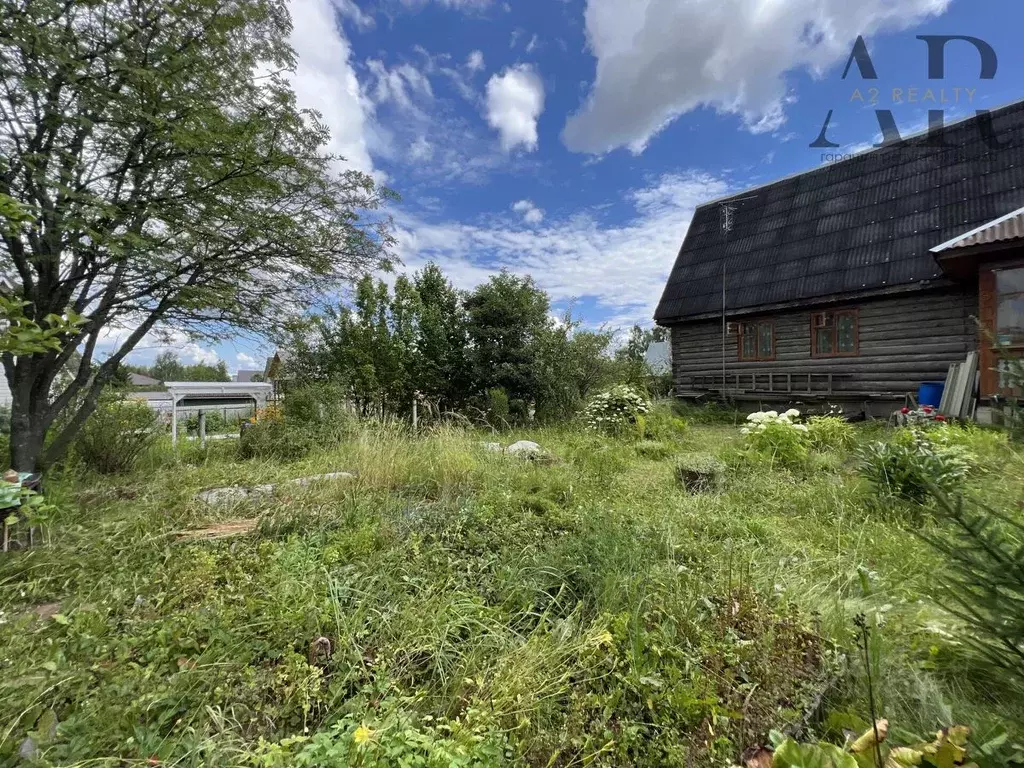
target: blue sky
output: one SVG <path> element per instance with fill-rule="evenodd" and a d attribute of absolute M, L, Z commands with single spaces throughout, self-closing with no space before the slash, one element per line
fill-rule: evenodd
<path fill-rule="evenodd" d="M 431 259 L 440 263 L 460 287 L 471 288 L 502 267 L 533 276 L 561 310 L 570 305 L 589 325 L 647 324 L 697 204 L 823 164 L 822 150 L 810 148 L 829 110 L 835 110 L 829 135 L 845 152 L 862 150 L 878 139 L 877 109 L 890 109 L 905 133 L 925 127 L 928 108 L 944 108 L 950 120 L 1023 97 L 1024 55 L 1018 42 L 1024 4 L 1007 0 L 373 0 L 290 0 L 298 65 L 293 80 L 300 104 L 318 110 L 333 133 L 330 149 L 398 191 L 404 199 L 393 208 L 403 269 L 413 271 Z M 996 50 L 1000 65 L 994 80 L 981 80 L 979 54 L 966 42 L 949 43 L 944 80 L 929 80 L 923 34 L 979 36 Z M 174 346 L 188 360 L 224 358 L 230 369 L 260 367 L 269 349 L 243 341 L 208 348 L 179 339 Z M 858 34 L 867 41 L 879 80 L 863 82 L 855 66 L 845 81 L 841 73 Z M 151 343 L 131 357 L 146 363 L 161 347 Z M 943 104 L 925 102 L 928 88 Z M 902 103 L 893 102 L 894 88 L 904 92 Z M 879 104 L 868 103 L 876 87 Z"/>

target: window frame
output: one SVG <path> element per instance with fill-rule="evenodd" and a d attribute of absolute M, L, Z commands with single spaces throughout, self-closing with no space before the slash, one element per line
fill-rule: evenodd
<path fill-rule="evenodd" d="M 738 362 L 770 362 L 776 360 L 776 324 L 774 319 L 761 319 L 757 320 L 738 321 L 739 329 L 737 336 L 737 356 Z M 771 356 L 760 356 L 760 330 L 763 325 L 771 326 Z M 745 328 L 749 325 L 754 325 L 756 329 L 754 333 L 755 343 L 755 353 L 753 357 L 744 357 L 744 348 Z"/>
<path fill-rule="evenodd" d="M 818 312 L 812 312 L 809 317 L 811 341 L 811 357 L 816 359 L 849 358 L 860 356 L 859 319 L 859 308 L 846 308 L 837 310 Z M 823 314 L 832 316 L 832 342 L 833 352 L 819 352 L 818 347 L 818 331 L 823 329 L 815 327 L 815 317 Z M 838 340 L 839 327 L 838 320 L 840 316 L 848 316 L 853 318 L 854 324 L 854 350 L 846 352 L 838 352 Z"/>

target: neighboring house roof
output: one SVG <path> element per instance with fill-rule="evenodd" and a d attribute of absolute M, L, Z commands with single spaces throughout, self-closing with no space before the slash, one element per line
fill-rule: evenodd
<path fill-rule="evenodd" d="M 932 253 L 937 254 L 953 250 L 965 249 L 970 247 L 1008 242 L 1024 239 L 1024 207 L 998 218 L 931 249 Z"/>
<path fill-rule="evenodd" d="M 263 371 L 253 370 L 239 370 L 236 375 L 235 381 L 239 383 L 249 383 L 253 382 L 255 376 L 259 375 L 263 375 Z"/>
<path fill-rule="evenodd" d="M 135 373 L 129 373 L 129 379 L 131 386 L 153 386 L 161 384 L 161 382 L 154 378 L 143 374 Z"/>
<path fill-rule="evenodd" d="M 937 135 L 923 135 L 698 207 L 654 316 L 660 322 L 710 316 L 722 312 L 723 259 L 725 264 L 726 308 L 733 311 L 908 286 L 941 278 L 942 274 L 930 248 L 1024 206 L 1024 101 L 991 112 L 992 134 L 1007 146 L 993 150 L 983 136 L 981 118 L 975 117 L 948 126 Z M 721 206 L 731 201 L 735 207 L 732 230 L 727 239 L 721 226 Z M 948 149 L 935 146 L 937 139 L 949 145 Z"/>
<path fill-rule="evenodd" d="M 273 356 L 267 359 L 264 371 L 264 376 L 268 379 L 283 378 L 280 374 L 282 369 L 291 358 L 291 353 L 283 349 L 277 349 Z"/>
<path fill-rule="evenodd" d="M 671 346 L 669 341 L 664 341 L 660 342 L 652 342 L 645 352 L 645 361 L 651 371 L 657 374 L 665 373 L 671 370 Z"/>

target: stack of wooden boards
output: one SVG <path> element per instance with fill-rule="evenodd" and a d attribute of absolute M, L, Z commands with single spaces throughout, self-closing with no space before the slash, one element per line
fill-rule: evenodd
<path fill-rule="evenodd" d="M 977 352 L 970 352 L 965 363 L 956 363 L 951 365 L 948 373 L 943 394 L 939 408 L 939 412 L 948 417 L 966 420 L 974 418 L 977 406 L 977 391 L 979 384 L 979 357 Z"/>

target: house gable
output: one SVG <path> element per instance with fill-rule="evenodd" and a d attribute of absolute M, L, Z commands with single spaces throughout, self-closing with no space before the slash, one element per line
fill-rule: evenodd
<path fill-rule="evenodd" d="M 930 249 L 1024 206 L 1024 101 L 991 113 L 994 137 L 1010 146 L 990 148 L 977 117 L 951 125 L 936 136 L 925 135 L 698 207 L 657 309 L 654 319 L 664 325 L 721 314 L 724 272 L 726 310 L 734 312 L 790 303 L 812 303 L 817 299 L 942 284 L 945 280 Z M 735 209 L 732 229 L 726 238 L 721 225 L 721 204 L 731 202 Z M 948 148 L 934 146 L 940 139 Z"/>

